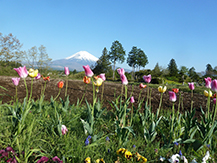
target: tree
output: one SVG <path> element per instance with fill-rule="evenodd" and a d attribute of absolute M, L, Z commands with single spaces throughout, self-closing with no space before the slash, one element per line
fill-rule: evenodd
<path fill-rule="evenodd" d="M 172 76 L 177 77 L 178 75 L 178 69 L 176 63 L 174 59 L 171 59 L 169 64 L 168 65 L 169 75 Z"/>
<path fill-rule="evenodd" d="M 161 76 L 161 71 L 158 63 L 157 63 L 152 71 L 152 76 L 158 77 Z"/>
<path fill-rule="evenodd" d="M 180 79 L 183 83 L 184 86 L 184 81 L 187 77 L 187 75 L 188 71 L 189 71 L 187 67 L 183 66 L 182 65 L 179 71 Z"/>
<path fill-rule="evenodd" d="M 194 67 L 191 67 L 189 70 L 188 74 L 190 78 L 194 81 L 199 81 L 200 79 L 199 75 L 197 74 Z"/>
<path fill-rule="evenodd" d="M 109 58 L 107 49 L 105 48 L 107 47 L 105 47 L 102 52 L 102 55 L 96 63 L 93 69 L 94 74 L 107 73 L 111 68 L 111 64 L 108 59 Z"/>
<path fill-rule="evenodd" d="M 110 50 L 109 55 L 109 59 L 113 64 L 113 79 L 114 81 L 115 71 L 115 66 L 116 62 L 123 63 L 125 60 L 125 52 L 123 48 L 121 43 L 120 42 L 116 40 L 116 41 L 113 42 L 111 47 Z"/>
<path fill-rule="evenodd" d="M 211 65 L 209 64 L 207 64 L 206 67 L 206 75 L 211 75 L 212 77 L 213 73 L 213 69 Z"/>
<path fill-rule="evenodd" d="M 146 55 L 143 50 L 139 49 L 138 56 L 138 66 L 140 71 L 140 67 L 144 67 L 143 68 L 149 63 L 148 60 L 147 56 Z"/>
<path fill-rule="evenodd" d="M 4 37 L 2 33 L 0 33 L 0 60 L 3 61 L 7 62 L 10 61 L 21 62 L 22 54 L 23 56 L 23 51 L 20 50 L 22 46 L 22 45 L 18 39 L 12 35 L 12 33 L 9 34 L 5 36 Z"/>
<path fill-rule="evenodd" d="M 28 52 L 24 52 L 24 54 L 25 58 L 24 56 L 26 62 L 26 66 L 28 67 L 35 68 L 33 69 L 37 68 L 41 71 L 43 69 L 48 69 L 52 59 L 50 58 L 49 57 L 46 51 L 46 47 L 42 45 L 38 48 L 35 46 L 28 50 Z"/>

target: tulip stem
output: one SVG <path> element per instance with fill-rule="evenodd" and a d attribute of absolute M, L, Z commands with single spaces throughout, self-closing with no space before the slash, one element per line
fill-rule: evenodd
<path fill-rule="evenodd" d="M 87 88 L 87 84 L 86 83 L 85 90 L 85 91 L 79 104 L 80 107 L 80 103 L 81 104 L 86 93 Z"/>
<path fill-rule="evenodd" d="M 172 118 L 171 116 L 172 120 L 171 129 L 171 134 L 173 132 L 173 128 L 174 120 L 174 105 L 175 103 L 173 101 L 172 112 Z"/>
<path fill-rule="evenodd" d="M 216 101 L 214 114 L 213 117 L 213 124 L 211 125 L 214 125 L 216 115 L 217 111 L 217 103 Z"/>
<path fill-rule="evenodd" d="M 151 108 L 151 97 L 152 89 L 150 89 L 149 101 L 149 105 Z"/>
<path fill-rule="evenodd" d="M 104 81 L 102 87 L 102 88 L 101 101 L 102 102 L 103 102 L 103 98 L 104 88 Z"/>
<path fill-rule="evenodd" d="M 133 108 L 134 106 L 132 102 L 131 116 L 131 118 L 130 127 L 132 125 L 133 117 Z"/>
<path fill-rule="evenodd" d="M 26 88 L 26 98 L 28 101 L 28 90 L 25 78 L 23 78 L 24 80 L 24 84 Z"/>
<path fill-rule="evenodd" d="M 16 103 L 18 102 L 17 93 L 17 86 L 14 88 L 16 89 L 16 93 L 15 97 Z"/>
<path fill-rule="evenodd" d="M 149 83 L 147 83 L 147 101 L 146 99 L 147 103 L 147 106 L 150 106 L 148 105 L 149 99 Z"/>
<path fill-rule="evenodd" d="M 209 118 L 209 114 L 210 106 L 210 88 L 208 91 L 207 105 L 208 110 L 207 113 L 207 118 Z"/>
<path fill-rule="evenodd" d="M 32 95 L 33 82 L 33 78 L 32 77 L 31 84 L 31 90 L 29 100 L 28 102 L 30 102 Z"/>
<path fill-rule="evenodd" d="M 66 99 L 67 93 L 68 81 L 68 77 L 67 75 L 66 83 L 65 96 Z"/>
<path fill-rule="evenodd" d="M 55 101 L 60 94 L 61 90 L 61 88 L 59 88 L 59 93 L 58 94 L 53 101 Z"/>
<path fill-rule="evenodd" d="M 130 97 L 132 97 L 134 89 L 134 85 L 132 85 L 132 93 L 131 91 Z"/>
<path fill-rule="evenodd" d="M 125 100 L 127 100 L 127 85 L 125 85 Z"/>
<path fill-rule="evenodd" d="M 96 101 L 95 96 L 95 90 L 93 78 L 91 77 L 92 84 L 93 88 L 93 108 L 94 106 Z"/>
<path fill-rule="evenodd" d="M 180 107 L 181 97 L 181 92 L 179 92 L 179 101 L 178 106 L 178 110 L 177 114 L 179 114 Z"/>
<path fill-rule="evenodd" d="M 161 93 L 160 100 L 159 107 L 157 111 L 157 117 L 158 117 L 160 112 L 162 101 L 163 93 Z"/>
<path fill-rule="evenodd" d="M 140 101 L 140 99 L 143 88 L 141 88 L 138 100 L 138 104 Z"/>
<path fill-rule="evenodd" d="M 192 113 L 193 105 L 193 90 L 191 90 L 191 111 Z"/>

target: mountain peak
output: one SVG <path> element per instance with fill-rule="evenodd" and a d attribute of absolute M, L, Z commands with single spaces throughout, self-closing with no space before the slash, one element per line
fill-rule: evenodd
<path fill-rule="evenodd" d="M 76 53 L 71 56 L 70 56 L 64 59 L 69 60 L 71 60 L 76 59 L 88 61 L 95 62 L 99 59 L 86 51 L 80 51 Z"/>

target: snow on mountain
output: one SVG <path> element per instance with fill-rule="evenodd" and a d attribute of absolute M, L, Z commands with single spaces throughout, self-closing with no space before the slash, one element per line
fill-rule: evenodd
<path fill-rule="evenodd" d="M 86 51 L 80 51 L 76 53 L 71 56 L 70 56 L 64 59 L 69 60 L 76 59 L 89 61 L 90 62 L 95 62 L 99 59 Z"/>

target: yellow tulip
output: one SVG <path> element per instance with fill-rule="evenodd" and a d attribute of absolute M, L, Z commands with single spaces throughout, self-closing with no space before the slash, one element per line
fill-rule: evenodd
<path fill-rule="evenodd" d="M 94 85 L 99 87 L 100 86 L 102 85 L 103 81 L 103 79 L 99 78 L 95 81 L 97 82 L 94 82 Z"/>
<path fill-rule="evenodd" d="M 92 158 L 88 157 L 83 161 L 86 163 L 91 163 L 91 159 Z"/>
<path fill-rule="evenodd" d="M 165 85 L 164 88 L 161 86 L 159 86 L 158 89 L 159 92 L 162 93 L 166 92 L 167 87 Z"/>
<path fill-rule="evenodd" d="M 204 94 L 206 97 L 210 96 L 208 97 L 212 97 L 212 92 L 210 90 L 208 94 L 208 91 L 204 90 Z"/>
<path fill-rule="evenodd" d="M 29 68 L 28 74 L 31 78 L 35 78 L 38 74 L 38 70 L 37 69 L 35 70 L 31 68 L 30 70 Z"/>

